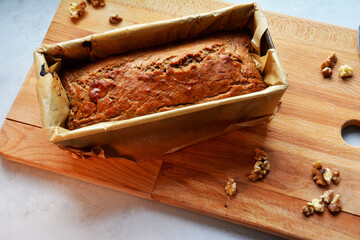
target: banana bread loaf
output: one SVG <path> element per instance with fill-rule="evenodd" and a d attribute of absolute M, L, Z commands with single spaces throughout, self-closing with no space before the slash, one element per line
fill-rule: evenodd
<path fill-rule="evenodd" d="M 266 88 L 264 81 L 249 53 L 253 51 L 250 43 L 251 37 L 247 31 L 240 30 L 229 32 L 221 32 L 195 39 L 147 49 L 111 57 L 91 63 L 71 67 L 61 72 L 60 77 L 70 102 L 70 111 L 66 125 L 68 129 L 75 129 L 101 122 L 120 120 L 173 109 L 195 104 L 236 96 L 262 90 Z"/>

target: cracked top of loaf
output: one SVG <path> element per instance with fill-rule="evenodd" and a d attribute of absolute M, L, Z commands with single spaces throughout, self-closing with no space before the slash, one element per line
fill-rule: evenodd
<path fill-rule="evenodd" d="M 60 77 L 70 103 L 70 112 L 65 127 L 71 130 L 101 122 L 127 119 L 148 114 L 165 111 L 186 106 L 245 94 L 262 90 L 266 88 L 264 81 L 249 53 L 253 51 L 250 43 L 251 35 L 244 30 L 227 32 L 220 32 L 200 38 L 169 44 L 165 46 L 138 50 L 134 52 L 114 56 L 88 64 L 75 66 L 62 71 Z"/>

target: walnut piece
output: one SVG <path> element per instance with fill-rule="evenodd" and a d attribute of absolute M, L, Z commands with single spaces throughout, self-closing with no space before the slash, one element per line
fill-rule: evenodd
<path fill-rule="evenodd" d="M 321 65 L 321 69 L 323 69 L 327 67 L 329 68 L 333 68 L 336 62 L 337 62 L 337 58 L 335 54 L 335 52 L 332 52 L 328 57 Z"/>
<path fill-rule="evenodd" d="M 330 185 L 332 177 L 332 174 L 330 169 L 328 168 L 323 169 L 326 171 L 323 173 L 323 176 L 327 184 Z"/>
<path fill-rule="evenodd" d="M 99 6 L 104 7 L 106 5 L 105 0 L 87 0 L 88 3 L 91 3 L 92 6 L 97 7 Z"/>
<path fill-rule="evenodd" d="M 353 76 L 353 68 L 347 65 L 343 65 L 337 70 L 339 71 L 339 75 L 343 78 L 344 77 L 349 77 Z"/>
<path fill-rule="evenodd" d="M 85 13 L 85 9 L 87 5 L 85 1 L 82 1 L 82 2 L 78 4 L 74 2 L 70 4 L 69 9 L 70 13 L 70 17 L 73 19 L 77 19 L 78 18 Z"/>
<path fill-rule="evenodd" d="M 255 150 L 255 154 L 256 154 L 254 158 L 256 161 L 254 165 L 254 169 L 251 172 L 248 177 L 249 179 L 250 180 L 254 182 L 262 178 L 270 171 L 271 167 L 270 168 L 270 163 L 268 160 L 268 154 L 262 150 L 261 150 L 257 148 Z"/>
<path fill-rule="evenodd" d="M 304 207 L 303 205 L 302 213 L 303 211 L 304 215 L 308 217 L 309 216 L 313 214 L 314 214 L 314 207 L 313 207 L 311 202 L 308 202 Z"/>
<path fill-rule="evenodd" d="M 226 181 L 225 190 L 226 194 L 231 197 L 231 196 L 235 195 L 237 190 L 236 185 L 236 181 L 235 183 L 234 179 L 229 178 L 227 182 Z"/>
<path fill-rule="evenodd" d="M 268 160 L 268 154 L 264 151 L 258 148 L 255 148 L 255 155 L 254 160 L 257 161 L 261 161 Z"/>
<path fill-rule="evenodd" d="M 340 171 L 339 170 L 335 170 L 333 171 L 332 180 L 334 184 L 338 184 L 340 180 Z"/>
<path fill-rule="evenodd" d="M 329 77 L 333 76 L 332 75 L 332 69 L 328 67 L 326 67 L 322 69 L 321 72 L 324 78 Z"/>
<path fill-rule="evenodd" d="M 319 161 L 317 161 L 313 163 L 313 167 L 317 169 L 322 169 L 322 163 Z"/>
<path fill-rule="evenodd" d="M 314 199 L 309 203 L 308 204 L 313 207 L 315 211 L 320 212 L 324 212 L 325 206 L 324 201 L 321 199 Z"/>
<path fill-rule="evenodd" d="M 325 207 L 325 203 L 331 213 L 335 213 L 341 211 L 341 207 L 340 196 L 339 194 L 335 194 L 333 190 L 327 190 L 329 191 L 325 191 L 323 195 L 318 199 L 314 199 L 310 202 L 309 202 L 302 208 L 304 215 L 308 217 L 314 213 L 314 211 L 320 212 L 324 212 Z"/>
<path fill-rule="evenodd" d="M 316 175 L 317 171 L 322 169 L 322 163 L 319 161 L 317 161 L 313 163 L 312 174 L 314 176 Z"/>
<path fill-rule="evenodd" d="M 320 161 L 316 161 L 318 162 L 313 163 L 313 167 L 311 171 L 313 176 L 314 181 L 319 185 L 324 186 L 330 185 L 332 180 L 335 184 L 336 180 L 337 182 L 338 183 L 340 179 L 340 172 L 337 170 L 335 170 L 333 174 L 329 168 L 323 168 L 322 164 Z M 335 173 L 335 178 L 333 177 L 334 175 Z"/>
<path fill-rule="evenodd" d="M 328 208 L 331 213 L 335 213 L 341 211 L 341 207 L 340 196 L 341 195 L 337 194 L 336 195 L 328 206 Z"/>
<path fill-rule="evenodd" d="M 326 170 L 324 169 L 320 169 L 322 170 L 317 170 L 317 171 L 313 179 L 314 179 L 315 182 L 319 185 L 323 186 L 327 186 L 328 184 L 324 177 L 324 174 Z"/>
<path fill-rule="evenodd" d="M 117 24 L 121 22 L 123 20 L 118 14 L 114 14 L 110 16 L 109 17 L 109 23 L 113 24 Z"/>
<path fill-rule="evenodd" d="M 321 198 L 326 204 L 330 204 L 332 201 L 334 197 L 334 195 L 335 195 L 333 190 L 327 190 L 329 191 L 325 191 L 323 195 L 322 194 Z"/>

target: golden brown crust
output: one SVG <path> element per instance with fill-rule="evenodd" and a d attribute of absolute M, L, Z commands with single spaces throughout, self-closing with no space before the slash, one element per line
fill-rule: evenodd
<path fill-rule="evenodd" d="M 70 130 L 101 122 L 127 119 L 148 114 L 164 111 L 185 106 L 244 94 L 262 90 L 267 87 L 249 54 L 251 36 L 246 31 L 234 31 L 217 33 L 206 37 L 171 45 L 143 50 L 112 57 L 92 63 L 63 71 L 61 77 L 64 86 L 70 101 L 70 111 L 66 127 Z"/>

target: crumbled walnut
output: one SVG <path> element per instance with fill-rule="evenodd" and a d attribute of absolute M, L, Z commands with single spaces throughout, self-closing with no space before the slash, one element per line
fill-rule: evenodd
<path fill-rule="evenodd" d="M 87 0 L 88 3 L 92 3 L 90 4 L 95 7 L 99 6 L 104 7 L 106 5 L 105 0 Z"/>
<path fill-rule="evenodd" d="M 340 177 L 339 175 L 340 173 L 337 169 L 336 171 L 336 175 L 335 180 L 334 179 L 333 174 L 329 168 L 323 168 L 323 167 L 321 162 L 317 161 L 318 162 L 313 163 L 313 167 L 311 171 L 313 176 L 314 181 L 318 184 L 323 186 L 330 185 L 332 180 L 333 181 L 339 180 L 339 179 L 336 178 L 337 176 Z"/>
<path fill-rule="evenodd" d="M 114 14 L 110 16 L 109 19 L 109 23 L 116 24 L 120 23 L 123 19 L 117 14 Z"/>
<path fill-rule="evenodd" d="M 320 169 L 322 170 L 317 170 L 316 174 L 313 179 L 314 179 L 315 182 L 319 185 L 325 186 L 328 185 L 328 184 L 324 177 L 324 174 L 326 170 L 324 169 Z"/>
<path fill-rule="evenodd" d="M 332 75 L 332 69 L 328 67 L 326 67 L 322 69 L 321 72 L 324 78 L 329 77 L 333 76 Z"/>
<path fill-rule="evenodd" d="M 270 162 L 266 159 L 268 159 L 268 154 L 265 152 L 257 148 L 256 147 L 255 152 L 256 156 L 254 158 L 256 161 L 254 165 L 254 169 L 253 169 L 248 177 L 249 179 L 250 180 L 254 182 L 266 175 L 271 168 L 270 166 Z"/>
<path fill-rule="evenodd" d="M 330 191 L 325 191 L 323 195 L 318 199 L 314 199 L 310 202 L 307 203 L 303 208 L 303 212 L 305 216 L 309 216 L 313 214 L 314 210 L 318 212 L 324 212 L 325 203 L 331 213 L 335 213 L 341 211 L 341 207 L 340 196 L 339 194 L 335 194 L 333 190 L 328 190 Z"/>
<path fill-rule="evenodd" d="M 332 213 L 338 212 L 341 211 L 341 207 L 340 196 L 341 195 L 337 194 L 336 195 L 328 206 L 329 211 Z"/>
<path fill-rule="evenodd" d="M 304 215 L 308 217 L 309 216 L 313 214 L 314 214 L 314 208 L 311 203 L 310 201 L 309 203 L 308 203 L 304 206 L 303 207 L 302 211 L 304 214 Z"/>
<path fill-rule="evenodd" d="M 255 173 L 254 170 L 253 170 L 248 177 L 250 181 L 251 180 L 253 182 L 254 182 L 263 177 L 260 173 Z"/>
<path fill-rule="evenodd" d="M 317 171 L 322 169 L 322 163 L 319 161 L 317 161 L 313 163 L 312 174 L 314 176 L 316 175 Z"/>
<path fill-rule="evenodd" d="M 270 168 L 270 163 L 267 159 L 265 162 L 264 160 L 264 170 L 268 172 L 269 170 L 270 172 L 271 166 Z"/>
<path fill-rule="evenodd" d="M 309 206 L 312 206 L 313 207 L 315 211 L 320 212 L 324 212 L 325 206 L 324 201 L 321 199 L 313 199 L 309 204 L 308 202 Z"/>
<path fill-rule="evenodd" d="M 334 195 L 335 195 L 333 190 L 327 190 L 329 191 L 325 191 L 323 195 L 322 194 L 321 198 L 326 204 L 330 204 L 334 197 Z"/>
<path fill-rule="evenodd" d="M 225 190 L 226 194 L 231 197 L 231 196 L 235 195 L 237 190 L 236 187 L 236 181 L 235 183 L 234 179 L 229 178 L 227 182 L 226 181 Z"/>
<path fill-rule="evenodd" d="M 317 169 L 322 169 L 322 163 L 319 161 L 317 161 L 313 163 L 313 167 Z"/>
<path fill-rule="evenodd" d="M 344 77 L 349 77 L 353 76 L 353 68 L 347 65 L 343 65 L 337 70 L 339 71 L 339 75 L 343 78 Z"/>
<path fill-rule="evenodd" d="M 258 148 L 255 148 L 255 158 L 254 156 L 255 161 L 263 161 L 268 160 L 268 154 L 264 151 Z"/>
<path fill-rule="evenodd" d="M 325 63 L 324 61 L 321 65 L 321 69 L 323 69 L 327 67 L 332 68 L 333 68 L 337 60 L 337 58 L 334 52 L 332 53 L 331 53 L 325 61 Z"/>
<path fill-rule="evenodd" d="M 78 18 L 82 15 L 84 14 L 85 10 L 85 9 L 87 5 L 85 1 L 82 1 L 82 2 L 78 4 L 73 2 L 74 3 L 71 3 L 69 7 L 70 15 L 71 18 Z"/>
<path fill-rule="evenodd" d="M 332 180 L 334 184 L 338 184 L 340 180 L 340 171 L 338 170 L 334 170 L 333 173 Z"/>

